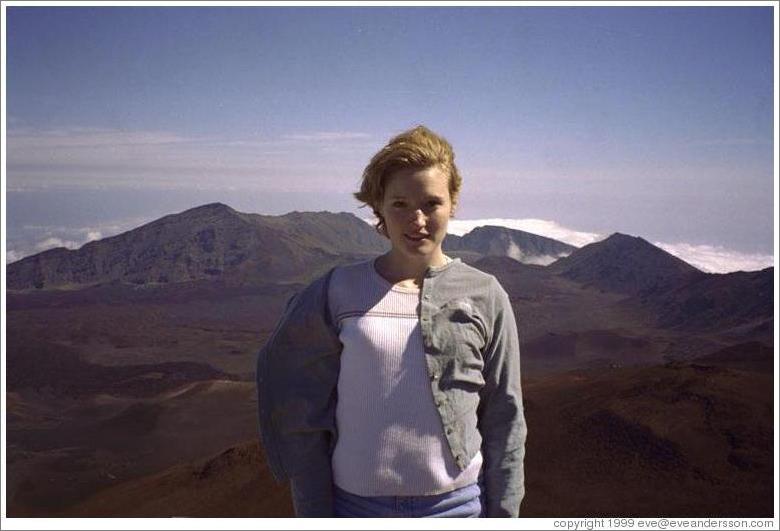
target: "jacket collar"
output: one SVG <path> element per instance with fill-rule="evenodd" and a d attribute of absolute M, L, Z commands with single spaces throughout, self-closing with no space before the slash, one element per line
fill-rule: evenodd
<path fill-rule="evenodd" d="M 429 266 L 426 271 L 425 278 L 431 278 L 441 274 L 446 271 L 452 267 L 457 263 L 461 263 L 461 259 L 456 257 L 449 262 L 443 265 L 439 266 Z"/>

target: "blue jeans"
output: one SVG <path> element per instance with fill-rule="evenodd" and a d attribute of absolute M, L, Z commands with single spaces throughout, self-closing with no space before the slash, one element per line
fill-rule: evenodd
<path fill-rule="evenodd" d="M 484 498 L 478 483 L 473 484 L 444 494 L 424 496 L 390 496 L 364 497 L 352 494 L 334 486 L 334 517 L 350 518 L 395 517 L 405 518 L 422 517 L 445 517 L 478 518 L 484 515 Z"/>

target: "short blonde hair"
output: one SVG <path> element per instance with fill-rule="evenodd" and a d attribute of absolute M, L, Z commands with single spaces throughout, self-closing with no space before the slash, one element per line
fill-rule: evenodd
<path fill-rule="evenodd" d="M 462 180 L 454 161 L 455 157 L 451 144 L 443 137 L 438 135 L 423 125 L 419 125 L 411 129 L 403 132 L 391 139 L 386 146 L 376 153 L 363 171 L 361 189 L 354 193 L 354 197 L 372 208 L 377 219 L 376 230 L 385 236 L 385 222 L 380 213 L 379 208 L 383 200 L 388 177 L 398 171 L 410 169 L 417 170 L 438 167 L 448 176 L 448 187 L 453 207 L 457 202 Z"/>

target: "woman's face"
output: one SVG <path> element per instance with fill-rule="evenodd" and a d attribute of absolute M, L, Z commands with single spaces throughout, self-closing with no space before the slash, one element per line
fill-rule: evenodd
<path fill-rule="evenodd" d="M 393 251 L 415 260 L 422 259 L 428 263 L 441 257 L 441 246 L 446 234 L 448 221 L 452 213 L 453 205 L 450 197 L 447 174 L 436 166 L 420 170 L 404 170 L 391 175 L 388 180 L 380 210 L 385 222 L 386 231 L 391 241 Z"/>

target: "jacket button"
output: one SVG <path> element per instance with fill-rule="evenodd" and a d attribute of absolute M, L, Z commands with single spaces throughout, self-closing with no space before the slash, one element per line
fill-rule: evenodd
<path fill-rule="evenodd" d="M 449 426 L 446 430 L 447 435 L 451 435 L 453 433 L 453 429 L 450 427 Z"/>

